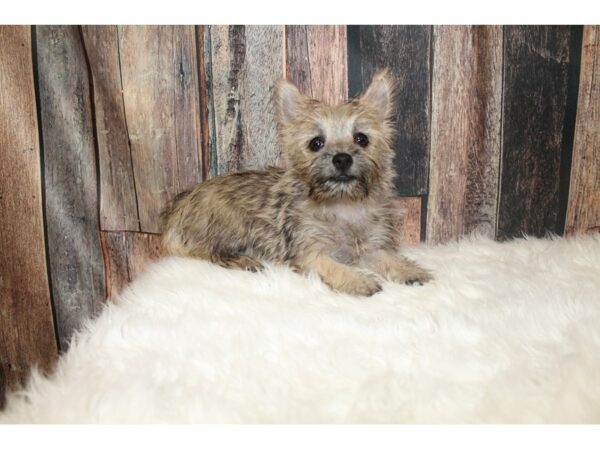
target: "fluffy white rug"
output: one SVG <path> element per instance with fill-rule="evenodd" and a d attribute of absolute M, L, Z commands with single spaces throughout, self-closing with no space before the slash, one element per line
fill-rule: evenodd
<path fill-rule="evenodd" d="M 381 422 L 392 423 L 415 422 L 600 422 L 600 235 L 575 239 L 523 239 L 503 244 L 474 238 L 443 246 L 411 248 L 405 252 L 433 271 L 436 281 L 419 288 L 386 283 L 383 291 L 368 299 L 332 293 L 317 278 L 307 279 L 279 266 L 257 274 L 226 270 L 201 261 L 172 258 L 157 263 L 127 289 L 116 304 L 112 304 L 77 337 L 50 379 L 34 374 L 26 391 L 11 395 L 0 422 L 223 422 L 227 423 L 284 422 Z"/>

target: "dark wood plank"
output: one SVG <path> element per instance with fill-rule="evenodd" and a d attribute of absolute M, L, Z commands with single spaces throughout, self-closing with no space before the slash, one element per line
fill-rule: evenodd
<path fill-rule="evenodd" d="M 99 241 L 96 172 L 96 166 L 88 72 L 78 26 L 39 26 L 36 33 L 39 93 L 44 154 L 45 180 L 45 204 L 51 283 L 61 351 L 66 349 L 73 333 L 80 328 L 82 323 L 92 317 L 101 309 L 105 296 L 103 260 Z"/>
<path fill-rule="evenodd" d="M 25 381 L 30 368 L 34 363 L 44 370 L 50 369 L 57 356 L 57 347 L 55 337 L 47 272 L 43 220 L 40 153 L 32 61 L 31 26 L 0 26 L 0 131 L 0 240 L 0 375 L 0 393 Z"/>
<path fill-rule="evenodd" d="M 279 151 L 276 144 L 276 131 L 273 106 L 271 100 L 275 82 L 284 75 L 284 26 L 211 26 L 208 28 L 210 47 L 210 103 L 212 108 L 211 133 L 216 137 L 210 150 L 215 157 L 216 173 L 224 173 L 244 168 L 259 167 L 277 164 L 279 160 Z"/>
<path fill-rule="evenodd" d="M 292 25 L 286 27 L 286 77 L 295 83 L 305 95 L 324 101 L 330 104 L 338 104 L 347 100 L 348 94 L 347 53 L 347 45 L 346 26 L 306 25 Z"/>
<path fill-rule="evenodd" d="M 82 32 L 93 81 L 93 92 L 97 138 L 100 185 L 100 227 L 105 230 L 139 230 L 139 219 L 137 209 L 136 189 L 124 108 L 120 68 L 118 43 L 116 26 L 82 26 Z"/>
<path fill-rule="evenodd" d="M 405 196 L 426 195 L 428 190 L 430 119 L 430 62 L 431 26 L 348 26 L 348 52 L 349 94 L 354 96 L 367 86 L 376 69 L 388 67 L 397 78 L 399 85 L 398 105 L 396 118 L 397 136 L 394 146 L 396 152 L 395 165 L 397 172 L 396 187 L 399 194 Z"/>
<path fill-rule="evenodd" d="M 502 65 L 502 26 L 435 26 L 434 31 L 434 61 L 432 87 L 432 107 L 430 181 L 427 220 L 427 242 L 438 243 L 458 238 L 467 233 L 476 232 L 491 237 L 495 237 L 500 151 Z"/>
<path fill-rule="evenodd" d="M 566 228 L 566 233 L 571 234 L 592 231 L 600 231 L 600 26 L 584 26 L 580 79 L 572 167 Z"/>
<path fill-rule="evenodd" d="M 542 236 L 549 232 L 562 233 L 559 214 L 559 192 L 561 157 L 568 157 L 572 143 L 565 139 L 568 85 L 571 59 L 570 51 L 572 26 L 505 26 L 504 32 L 503 139 L 502 146 L 501 175 L 497 235 L 500 240 L 525 234 Z"/>
<path fill-rule="evenodd" d="M 180 192 L 190 188 L 201 180 L 200 139 L 198 104 L 199 100 L 195 34 L 194 27 L 150 26 L 118 26 L 124 99 L 135 178 L 141 231 L 159 232 L 160 213 L 170 199 Z"/>
<path fill-rule="evenodd" d="M 130 232 L 102 232 L 102 241 L 105 258 L 105 262 L 107 269 L 107 283 L 108 297 L 114 300 L 117 295 L 122 291 L 125 286 L 143 272 L 148 263 L 159 258 L 160 254 L 160 236 L 154 234 Z"/>

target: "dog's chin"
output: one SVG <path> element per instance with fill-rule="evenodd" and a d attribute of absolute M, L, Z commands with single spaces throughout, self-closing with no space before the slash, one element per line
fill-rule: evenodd
<path fill-rule="evenodd" d="M 312 195 L 313 198 L 320 201 L 333 200 L 363 200 L 368 194 L 368 190 L 364 184 L 356 176 L 348 175 L 336 175 L 323 180 L 311 189 Z"/>
<path fill-rule="evenodd" d="M 328 181 L 333 183 L 336 184 L 342 184 L 340 185 L 349 184 L 357 181 L 357 177 L 352 175 L 338 175 L 331 177 Z"/>

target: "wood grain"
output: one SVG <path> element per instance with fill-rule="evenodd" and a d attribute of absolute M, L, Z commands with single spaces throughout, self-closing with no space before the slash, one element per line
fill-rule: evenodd
<path fill-rule="evenodd" d="M 210 47 L 210 95 L 212 134 L 216 137 L 210 150 L 215 158 L 215 173 L 220 174 L 245 168 L 275 165 L 279 162 L 279 151 L 276 144 L 276 132 L 272 100 L 273 88 L 276 81 L 284 75 L 284 26 L 210 26 L 208 30 Z"/>
<path fill-rule="evenodd" d="M 124 108 L 119 56 L 119 52 L 116 26 L 82 26 L 82 32 L 93 81 L 93 93 L 97 139 L 100 182 L 100 227 L 105 230 L 139 230 L 135 181 Z"/>
<path fill-rule="evenodd" d="M 427 242 L 438 243 L 458 238 L 466 233 L 476 232 L 493 238 L 496 230 L 496 220 L 500 150 L 502 67 L 502 26 L 435 26 L 434 31 L 434 61 L 432 87 L 432 106 L 430 180 L 427 221 Z"/>
<path fill-rule="evenodd" d="M 398 176 L 395 182 L 398 193 L 403 196 L 425 195 L 428 191 L 430 119 L 430 62 L 431 26 L 389 26 L 348 26 L 348 53 L 349 93 L 353 97 L 369 84 L 372 76 L 377 69 L 388 67 L 396 77 L 399 85 L 396 120 L 397 136 L 394 147 L 396 153 L 394 162 Z"/>
<path fill-rule="evenodd" d="M 104 252 L 106 256 L 108 298 L 113 299 L 122 291 L 125 286 L 143 272 L 148 263 L 159 258 L 160 254 L 160 236 L 153 234 L 130 232 L 102 232 L 102 241 Z"/>
<path fill-rule="evenodd" d="M 209 134 L 210 129 L 209 122 L 209 116 L 211 109 L 208 92 L 210 88 L 209 85 L 210 81 L 207 75 L 207 69 L 210 69 L 210 42 L 206 43 L 208 26 L 196 26 L 196 37 L 198 53 L 198 61 L 197 65 L 198 69 L 199 91 L 200 117 L 201 141 L 201 176 L 203 181 L 208 179 L 211 169 L 210 152 L 209 154 L 211 137 Z"/>
<path fill-rule="evenodd" d="M 60 349 L 65 350 L 73 333 L 80 328 L 82 323 L 95 315 L 101 308 L 105 295 L 103 260 L 99 240 L 95 150 L 94 145 L 89 78 L 79 32 L 77 26 L 38 26 L 36 34 L 40 109 L 44 152 L 46 229 L 47 233 L 51 281 Z"/>
<path fill-rule="evenodd" d="M 561 155 L 572 144 L 564 140 L 570 50 L 571 26 L 505 26 L 504 31 L 504 74 L 503 103 L 504 107 L 501 180 L 498 217 L 497 238 L 502 239 L 519 236 L 523 233 L 541 237 L 548 232 L 563 232 L 558 229 L 559 191 Z"/>
<path fill-rule="evenodd" d="M 0 393 L 25 381 L 30 367 L 34 364 L 44 370 L 50 369 L 57 356 L 57 347 L 55 338 L 47 271 L 43 221 L 40 154 L 32 62 L 31 27 L 27 26 L 0 26 L 0 152 L 0 368 Z"/>
<path fill-rule="evenodd" d="M 591 231 L 600 231 L 600 26 L 585 26 L 583 32 L 583 39 L 579 90 L 573 154 L 566 228 L 566 232 L 570 234 Z"/>
<path fill-rule="evenodd" d="M 159 214 L 170 199 L 180 192 L 188 189 L 201 180 L 200 151 L 201 134 L 198 107 L 199 100 L 194 26 L 124 26 L 118 28 L 125 109 L 135 176 L 141 231 L 159 232 Z"/>
<path fill-rule="evenodd" d="M 411 245 L 415 245 L 421 242 L 421 217 L 422 199 L 419 197 L 397 197 L 394 201 L 398 215 L 395 226 L 396 232 L 395 239 L 398 244 L 402 246 Z"/>
<path fill-rule="evenodd" d="M 346 26 L 303 25 L 286 26 L 286 77 L 295 83 L 305 95 L 318 99 L 330 104 L 340 104 L 348 99 L 347 44 Z"/>

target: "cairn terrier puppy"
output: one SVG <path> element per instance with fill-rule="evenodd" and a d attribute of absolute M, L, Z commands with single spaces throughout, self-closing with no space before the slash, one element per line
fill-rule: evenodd
<path fill-rule="evenodd" d="M 381 71 L 375 75 L 370 85 L 361 96 L 339 106 L 331 106 L 306 97 L 289 81 L 281 80 L 276 87 L 276 101 L 278 132 L 284 167 L 269 167 L 263 170 L 248 170 L 219 176 L 200 184 L 189 192 L 180 194 L 163 214 L 162 250 L 167 254 L 196 257 L 230 268 L 238 268 L 255 271 L 262 269 L 261 261 L 289 264 L 300 272 L 316 272 L 324 282 L 334 290 L 351 294 L 369 296 L 381 290 L 380 277 L 401 283 L 423 283 L 431 279 L 429 273 L 408 259 L 398 255 L 394 241 L 393 176 L 393 152 L 390 146 L 394 131 L 391 121 L 394 109 L 395 83 L 388 71 Z"/>

